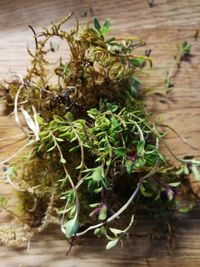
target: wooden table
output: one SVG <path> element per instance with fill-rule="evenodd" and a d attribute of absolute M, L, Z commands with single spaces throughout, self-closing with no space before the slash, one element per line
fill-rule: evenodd
<path fill-rule="evenodd" d="M 200 0 L 155 0 L 153 8 L 149 8 L 147 0 L 103 0 L 99 1 L 85 0 L 28 0 L 0 0 L 0 72 L 1 78 L 8 76 L 8 71 L 15 71 L 23 74 L 28 66 L 28 57 L 26 51 L 27 41 L 31 47 L 33 42 L 32 33 L 26 25 L 31 24 L 37 32 L 43 26 L 64 16 L 70 12 L 75 10 L 75 17 L 83 21 L 91 22 L 94 15 L 101 21 L 108 17 L 111 19 L 113 34 L 119 36 L 123 35 L 138 34 L 147 42 L 147 48 L 152 48 L 152 56 L 154 60 L 154 68 L 149 72 L 151 76 L 145 78 L 148 83 L 159 90 L 167 71 L 173 63 L 173 56 L 176 52 L 176 45 L 181 43 L 185 40 L 192 44 L 192 55 L 190 63 L 184 62 L 174 81 L 175 86 L 168 100 L 163 102 L 160 98 L 152 99 L 147 103 L 153 112 L 162 117 L 165 123 L 173 127 L 192 144 L 199 150 L 193 150 L 184 145 L 174 134 L 170 133 L 167 141 L 179 157 L 189 153 L 200 159 L 200 145 L 199 141 L 200 125 L 200 85 L 199 81 L 200 69 L 200 39 L 194 40 L 195 31 L 200 30 Z M 146 238 L 133 238 L 126 241 L 123 250 L 119 246 L 110 252 L 105 251 L 104 242 L 93 238 L 86 238 L 81 240 L 68 257 L 64 256 L 67 246 L 66 241 L 57 231 L 50 229 L 32 242 L 30 250 L 9 248 L 0 246 L 0 266 L 4 267 L 25 266 L 43 267 L 102 266 L 164 266 L 200 266 L 200 214 L 198 206 L 190 213 L 180 217 L 176 225 L 176 233 L 177 241 L 176 248 L 171 255 L 163 239 L 150 240 Z M 14 139 L 7 139 L 19 133 L 12 119 L 0 116 L 0 137 L 7 140 L 0 140 L 0 160 L 10 155 L 19 147 L 20 143 L 14 145 Z M 10 194 L 9 187 L 1 185 L 0 194 Z M 6 222 L 10 219 L 2 212 L 1 217 L 1 222 Z M 65 27 L 69 27 L 74 23 L 72 21 Z M 146 227 L 144 221 L 144 232 Z"/>

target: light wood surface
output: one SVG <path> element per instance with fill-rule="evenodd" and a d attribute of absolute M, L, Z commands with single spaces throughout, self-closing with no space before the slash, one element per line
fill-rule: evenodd
<path fill-rule="evenodd" d="M 184 62 L 174 81 L 175 86 L 168 100 L 163 103 L 159 97 L 148 99 L 148 107 L 162 118 L 165 123 L 173 127 L 193 145 L 199 150 L 193 150 L 182 144 L 174 134 L 170 133 L 167 141 L 178 157 L 189 153 L 200 159 L 200 144 L 199 140 L 200 128 L 200 38 L 195 41 L 194 37 L 196 30 L 200 30 L 200 0 L 154 0 L 155 5 L 150 9 L 146 0 L 104 0 L 98 1 L 82 0 L 45 0 L 41 1 L 35 0 L 0 0 L 0 79 L 8 77 L 11 70 L 23 74 L 28 66 L 28 57 L 26 51 L 27 43 L 31 46 L 33 42 L 32 34 L 27 25 L 32 25 L 36 31 L 71 12 L 75 10 L 75 17 L 83 21 L 92 21 L 92 16 L 96 16 L 101 21 L 109 17 L 112 23 L 112 34 L 117 36 L 134 34 L 138 34 L 147 42 L 147 48 L 151 48 L 154 61 L 154 67 L 145 78 L 147 84 L 159 89 L 166 73 L 173 63 L 173 56 L 176 52 L 176 45 L 181 43 L 185 40 L 192 44 L 192 55 L 190 63 Z M 189 266 L 200 267 L 200 211 L 198 207 L 189 214 L 180 216 L 176 224 L 176 233 L 177 243 L 172 255 L 167 248 L 166 241 L 162 238 L 151 240 L 144 238 L 132 238 L 126 241 L 122 250 L 119 246 L 110 252 L 105 252 L 105 242 L 89 237 L 81 240 L 68 257 L 64 256 L 67 246 L 66 240 L 57 231 L 50 229 L 31 243 L 31 250 L 8 248 L 4 246 L 0 246 L 0 266 L 4 267 L 25 266 L 49 267 L 104 266 L 115 266 L 119 267 L 128 266 Z M 12 138 L 6 141 L 0 139 L 0 160 L 10 155 L 19 147 L 21 143 L 14 144 L 14 136 L 20 133 L 12 119 L 0 116 L 0 138 Z M 0 186 L 0 194 L 11 194 L 8 186 Z M 9 221 L 8 215 L 1 213 L 0 222 L 5 223 Z M 143 222 L 141 228 L 143 232 L 147 231 L 147 222 Z M 73 19 L 66 27 L 70 27 L 73 23 Z"/>

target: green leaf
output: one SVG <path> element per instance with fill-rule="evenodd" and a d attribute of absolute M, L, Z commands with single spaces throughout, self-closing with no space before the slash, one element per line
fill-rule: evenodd
<path fill-rule="evenodd" d="M 72 122 L 74 118 L 73 117 L 72 113 L 71 112 L 67 112 L 67 113 L 64 117 L 66 118 L 68 122 Z"/>
<path fill-rule="evenodd" d="M 94 232 L 94 235 L 100 235 L 101 233 L 101 228 L 96 228 Z"/>
<path fill-rule="evenodd" d="M 112 233 L 116 236 L 123 233 L 124 231 L 119 229 L 113 228 L 109 228 Z"/>
<path fill-rule="evenodd" d="M 88 182 L 88 184 L 87 188 L 88 192 L 93 193 L 95 189 L 96 183 L 95 181 L 91 180 Z"/>
<path fill-rule="evenodd" d="M 131 160 L 126 160 L 125 165 L 126 165 L 126 169 L 128 174 L 132 174 L 131 173 L 133 169 L 134 164 L 133 163 Z"/>
<path fill-rule="evenodd" d="M 182 213 L 186 213 L 193 209 L 194 205 L 194 203 L 190 203 L 190 204 L 184 207 L 182 207 L 178 208 L 178 211 Z"/>
<path fill-rule="evenodd" d="M 200 173 L 196 165 L 193 164 L 191 170 L 192 168 L 192 173 L 194 177 L 195 181 L 200 181 Z"/>
<path fill-rule="evenodd" d="M 128 152 L 127 148 L 121 147 L 119 147 L 115 149 L 115 154 L 118 156 L 122 157 L 126 156 L 127 152 Z"/>
<path fill-rule="evenodd" d="M 138 158 L 135 164 L 135 168 L 140 168 L 144 166 L 146 162 L 146 159 L 144 158 L 140 158 L 142 157 Z"/>
<path fill-rule="evenodd" d="M 101 235 L 107 236 L 107 230 L 105 226 L 103 226 L 99 229 L 101 230 Z"/>
<path fill-rule="evenodd" d="M 69 126 L 63 126 L 59 127 L 59 132 L 65 132 L 70 129 Z"/>
<path fill-rule="evenodd" d="M 94 193 L 98 193 L 102 191 L 102 189 L 104 188 L 100 187 L 96 189 L 94 189 Z"/>
<path fill-rule="evenodd" d="M 143 185 L 140 187 L 141 194 L 146 197 L 151 197 L 152 195 L 152 193 L 146 192 L 146 190 Z"/>
<path fill-rule="evenodd" d="M 42 131 L 42 133 L 41 131 L 39 135 L 40 137 L 42 139 L 48 135 L 49 135 L 51 134 L 47 131 Z"/>
<path fill-rule="evenodd" d="M 66 160 L 62 157 L 60 159 L 60 163 L 65 164 L 66 164 Z"/>
<path fill-rule="evenodd" d="M 95 108 L 91 109 L 87 111 L 88 116 L 92 118 L 93 119 L 97 119 L 95 118 L 99 115 L 99 111 Z"/>
<path fill-rule="evenodd" d="M 93 172 L 92 177 L 95 182 L 97 182 L 101 181 L 104 177 L 104 170 L 102 166 L 98 166 L 100 167 L 95 168 Z"/>
<path fill-rule="evenodd" d="M 113 160 L 109 159 L 106 161 L 106 166 L 110 166 L 112 161 Z"/>
<path fill-rule="evenodd" d="M 52 147 L 47 150 L 47 152 L 51 152 L 53 150 L 55 150 L 53 149 L 57 146 L 56 145 L 55 143 Z"/>
<path fill-rule="evenodd" d="M 63 225 L 62 230 L 68 239 L 69 238 L 70 238 L 77 233 L 78 228 L 78 224 L 77 217 L 76 215 L 75 217 L 67 222 Z"/>
<path fill-rule="evenodd" d="M 144 153 L 145 141 L 141 140 L 142 141 L 138 141 L 137 144 L 137 151 L 138 155 L 144 155 Z"/>
<path fill-rule="evenodd" d="M 140 58 L 138 57 L 133 59 L 132 58 L 131 63 L 136 67 L 141 67 L 144 62 L 145 62 L 144 58 Z"/>
<path fill-rule="evenodd" d="M 2 196 L 0 196 L 0 208 L 3 208 L 7 205 L 8 199 Z"/>
<path fill-rule="evenodd" d="M 69 64 L 65 64 L 67 65 L 62 65 L 61 68 L 63 69 L 63 73 L 66 75 L 70 74 L 71 72 L 71 68 Z"/>
<path fill-rule="evenodd" d="M 134 77 L 133 84 L 134 87 L 138 90 L 139 89 L 141 84 L 141 80 L 137 79 L 139 78 Z"/>
<path fill-rule="evenodd" d="M 193 200 L 192 199 L 188 199 L 187 196 L 184 198 L 177 198 L 176 196 L 175 200 L 176 208 L 179 212 L 183 213 L 187 213 L 188 212 L 192 209 L 193 209 L 193 208 L 195 204 Z"/>
<path fill-rule="evenodd" d="M 100 203 L 94 203 L 92 204 L 88 205 L 92 208 L 99 206 Z"/>
<path fill-rule="evenodd" d="M 52 120 L 49 125 L 51 130 L 52 128 L 53 130 L 58 127 L 58 122 L 54 120 Z"/>
<path fill-rule="evenodd" d="M 93 22 L 94 22 L 94 26 L 97 31 L 99 31 L 101 27 L 99 22 L 96 17 L 94 17 Z"/>
<path fill-rule="evenodd" d="M 76 211 L 76 206 L 72 206 L 72 208 L 71 208 L 69 213 L 69 217 L 73 217 L 75 215 Z"/>
<path fill-rule="evenodd" d="M 107 216 L 107 209 L 106 205 L 103 205 L 100 211 L 99 218 L 99 220 L 103 220 L 102 221 L 106 220 Z"/>
<path fill-rule="evenodd" d="M 189 175 L 190 172 L 187 166 L 185 166 L 183 167 L 184 173 L 185 175 Z"/>
<path fill-rule="evenodd" d="M 73 152 L 79 150 L 80 148 L 80 146 L 78 145 L 76 146 L 75 146 L 70 149 L 69 148 L 69 152 Z"/>
<path fill-rule="evenodd" d="M 168 89 L 173 87 L 173 85 L 172 81 L 168 78 L 166 80 L 165 78 L 164 85 L 165 85 L 165 89 Z"/>
<path fill-rule="evenodd" d="M 104 35 L 105 37 L 106 33 L 107 35 L 110 30 L 110 20 L 109 19 L 105 20 L 105 21 L 103 25 L 99 30 L 100 33 L 103 37 Z"/>
<path fill-rule="evenodd" d="M 107 18 L 104 22 L 103 27 L 108 28 L 110 27 L 110 20 L 108 19 Z"/>
<path fill-rule="evenodd" d="M 182 166 L 176 171 L 176 175 L 179 176 L 182 174 L 189 175 L 189 168 L 188 170 L 187 166 L 184 165 Z"/>
<path fill-rule="evenodd" d="M 107 109 L 113 112 L 113 113 L 117 111 L 118 110 L 118 106 L 114 104 L 107 103 L 106 108 L 107 106 Z"/>
<path fill-rule="evenodd" d="M 54 115 L 53 117 L 54 121 L 58 122 L 59 123 L 65 123 L 64 119 L 60 116 L 58 115 Z"/>
<path fill-rule="evenodd" d="M 183 56 L 185 55 L 189 55 L 190 53 L 191 45 L 186 41 L 184 41 L 181 46 L 180 49 Z"/>
<path fill-rule="evenodd" d="M 65 195 L 65 199 L 68 199 L 69 202 L 74 202 L 76 198 L 76 194 L 74 190 L 69 190 L 61 194 Z"/>
<path fill-rule="evenodd" d="M 8 166 L 6 172 L 7 175 L 10 176 L 16 175 L 16 168 L 13 166 Z"/>
<path fill-rule="evenodd" d="M 136 88 L 132 85 L 128 88 L 128 89 L 132 97 L 135 98 L 137 97 L 137 93 L 138 93 Z"/>
<path fill-rule="evenodd" d="M 171 182 L 173 183 L 169 183 L 168 185 L 173 187 L 177 187 L 182 183 L 180 182 Z"/>
<path fill-rule="evenodd" d="M 115 239 L 113 240 L 108 242 L 106 246 L 107 251 L 108 250 L 111 249 L 116 246 L 117 242 L 118 244 L 119 239 Z"/>
<path fill-rule="evenodd" d="M 61 137 L 57 137 L 55 138 L 57 142 L 64 142 L 64 139 L 60 138 Z"/>

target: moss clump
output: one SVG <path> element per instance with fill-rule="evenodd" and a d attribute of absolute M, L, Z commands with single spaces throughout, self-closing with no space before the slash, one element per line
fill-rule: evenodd
<path fill-rule="evenodd" d="M 10 163 L 7 170 L 7 179 L 15 189 L 19 202 L 20 208 L 16 214 L 32 233 L 40 232 L 50 223 L 59 223 L 62 231 L 68 239 L 83 235 L 93 229 L 95 235 L 107 237 L 110 241 L 107 245 L 108 249 L 114 246 L 129 229 L 133 222 L 133 214 L 137 215 L 141 207 L 145 207 L 153 214 L 158 216 L 164 213 L 171 213 L 178 204 L 179 209 L 189 209 L 193 204 L 186 205 L 176 199 L 176 195 L 182 196 L 187 193 L 188 184 L 184 182 L 188 175 L 192 166 L 198 171 L 199 162 L 192 160 L 179 160 L 180 164 L 178 168 L 169 163 L 161 153 L 160 148 L 160 143 L 165 135 L 158 126 L 152 122 L 151 117 L 143 105 L 137 98 L 141 83 L 137 76 L 141 73 L 147 62 L 152 63 L 149 57 L 132 53 L 135 48 L 144 44 L 139 38 L 134 37 L 120 41 L 113 38 L 108 40 L 104 37 L 109 32 L 110 24 L 107 19 L 102 26 L 94 18 L 94 26 L 85 25 L 76 27 L 68 33 L 62 29 L 62 24 L 67 21 L 69 17 L 35 35 L 36 48 L 34 52 L 28 51 L 32 58 L 31 65 L 26 76 L 9 83 L 5 93 L 9 99 L 13 99 L 15 117 L 18 124 L 27 135 L 27 144 L 28 150 L 15 161 Z M 70 60 L 66 62 L 61 61 L 53 66 L 47 60 L 48 53 L 55 52 L 57 46 L 49 41 L 55 36 L 66 42 L 70 49 Z M 18 115 L 19 106 L 28 126 L 21 125 Z M 2 208 L 6 208 L 5 199 L 1 198 Z M 131 223 L 126 227 L 127 215 Z M 122 227 L 126 229 L 111 228 L 111 226 Z"/>

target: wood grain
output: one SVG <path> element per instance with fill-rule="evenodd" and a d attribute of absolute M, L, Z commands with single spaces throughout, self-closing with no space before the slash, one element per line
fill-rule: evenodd
<path fill-rule="evenodd" d="M 190 62 L 184 62 L 174 81 L 175 87 L 167 100 L 163 103 L 162 98 L 154 97 L 148 99 L 148 107 L 163 119 L 165 123 L 177 129 L 179 133 L 198 149 L 194 150 L 182 144 L 174 134 L 170 133 L 167 140 L 170 146 L 179 157 L 187 153 L 200 159 L 200 145 L 199 141 L 200 125 L 200 85 L 199 81 L 200 69 L 200 40 L 195 41 L 194 36 L 196 30 L 200 30 L 200 0 L 155 0 L 153 8 L 149 8 L 147 0 L 103 0 L 99 1 L 89 0 L 45 0 L 41 1 L 35 0 L 28 1 L 24 0 L 0 0 L 0 79 L 10 76 L 9 71 L 25 73 L 29 58 L 26 52 L 27 42 L 31 47 L 33 42 L 32 34 L 27 25 L 31 24 L 37 32 L 41 27 L 64 16 L 70 12 L 75 10 L 75 17 L 83 21 L 92 21 L 92 17 L 96 16 L 101 21 L 109 17 L 112 23 L 112 34 L 117 36 L 135 34 L 139 34 L 147 43 L 146 48 L 152 49 L 152 56 L 154 60 L 154 66 L 152 70 L 148 70 L 145 79 L 147 85 L 159 89 L 166 73 L 173 63 L 173 56 L 176 52 L 176 45 L 187 39 L 192 45 L 192 56 Z M 172 255 L 167 248 L 166 242 L 162 237 L 154 240 L 135 237 L 125 241 L 124 248 L 117 247 L 111 252 L 106 252 L 104 248 L 104 242 L 90 237 L 80 240 L 68 257 L 66 257 L 67 243 L 57 230 L 49 229 L 43 234 L 32 241 L 30 250 L 9 248 L 0 246 L 0 266 L 4 267 L 25 266 L 29 267 L 34 266 L 40 267 L 105 266 L 172 266 L 200 266 L 200 232 L 199 228 L 200 218 L 199 208 L 198 207 L 189 214 L 184 216 L 179 216 L 176 226 L 177 245 Z M 21 144 L 20 142 L 13 146 L 14 137 L 21 132 L 16 128 L 13 118 L 0 117 L 0 138 L 6 138 L 7 140 L 0 139 L 0 160 L 12 154 Z M 10 195 L 9 186 L 1 186 L 0 193 Z M 147 224 L 152 223 L 144 221 L 140 228 L 143 233 L 147 231 Z M 1 222 L 7 222 L 9 219 L 7 215 L 1 214 Z M 74 22 L 73 19 L 65 28 L 69 28 Z M 64 54 L 64 46 L 61 50 Z"/>

